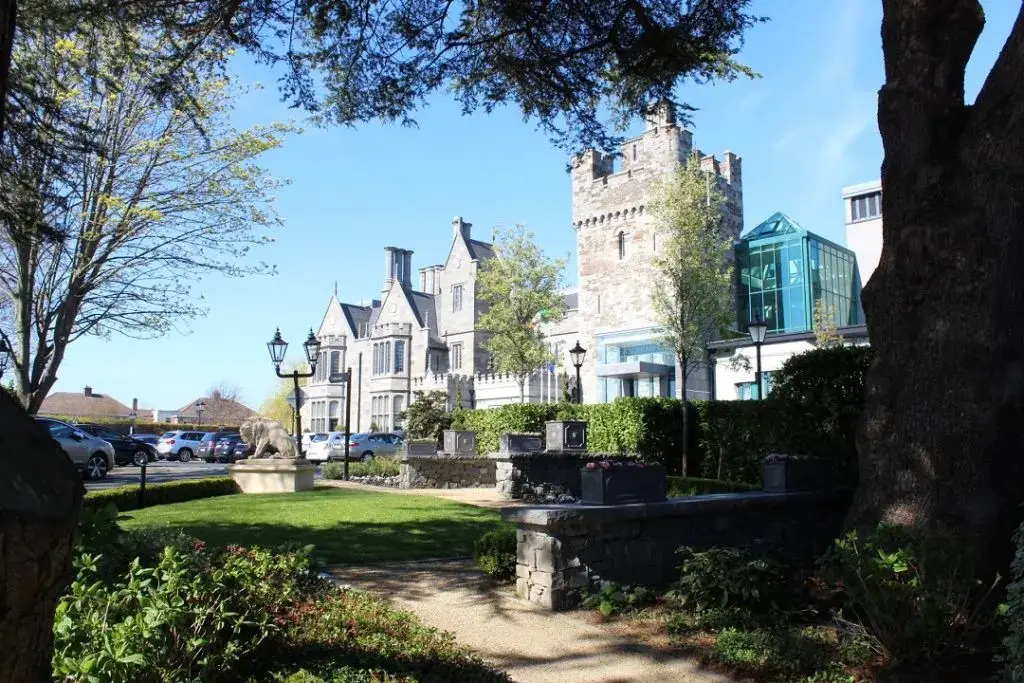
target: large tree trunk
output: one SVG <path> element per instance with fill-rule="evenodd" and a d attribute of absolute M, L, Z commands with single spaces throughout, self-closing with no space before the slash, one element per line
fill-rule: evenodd
<path fill-rule="evenodd" d="M 964 106 L 964 69 L 985 20 L 976 0 L 884 0 L 883 41 L 887 81 L 880 92 L 878 118 L 885 154 L 882 170 L 884 242 L 880 264 L 862 294 L 875 361 L 868 377 L 867 401 L 858 436 L 860 483 L 848 522 L 855 527 L 868 527 L 882 521 L 922 528 L 933 534 L 974 544 L 978 569 L 989 571 L 1005 562 L 1018 506 L 1024 499 L 1024 191 L 1024 9 L 973 107 Z"/>
<path fill-rule="evenodd" d="M 5 129 L 6 113 L 6 104 L 8 89 L 9 76 L 17 14 L 17 0 L 0 0 L 0 141 L 2 141 Z"/>
<path fill-rule="evenodd" d="M 67 456 L 45 429 L 36 424 L 6 391 L 0 390 L 0 642 L 4 643 L 4 656 L 0 658 L 0 683 L 33 683 L 51 680 L 52 628 L 55 605 L 71 579 L 73 536 L 83 496 L 81 478 Z"/>

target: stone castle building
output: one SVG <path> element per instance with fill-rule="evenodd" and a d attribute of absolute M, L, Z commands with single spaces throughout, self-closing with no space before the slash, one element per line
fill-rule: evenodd
<path fill-rule="evenodd" d="M 741 234 L 743 222 L 741 158 L 727 151 L 721 160 L 694 149 L 691 133 L 675 123 L 670 110 L 662 109 L 649 118 L 644 133 L 624 144 L 618 170 L 612 156 L 589 150 L 574 159 L 572 171 L 572 214 L 577 246 L 578 289 L 565 291 L 566 317 L 543 328 L 556 362 L 537 370 L 526 383 L 527 402 L 557 402 L 575 375 L 567 352 L 578 340 L 588 351 L 581 373 L 584 402 L 608 402 L 620 396 L 678 396 L 679 374 L 673 354 L 661 346 L 650 300 L 654 272 L 650 257 L 658 250 L 658 234 L 645 207 L 656 181 L 680 167 L 695 152 L 706 169 L 714 171 L 725 197 L 724 228 L 733 238 Z M 323 432 L 343 427 L 345 387 L 336 375 L 352 367 L 352 432 L 367 431 L 372 424 L 384 431 L 402 427 L 400 416 L 418 391 L 445 390 L 450 405 L 483 408 L 519 401 L 519 386 L 512 377 L 494 373 L 483 332 L 475 328 L 484 303 L 477 298 L 476 275 L 482 262 L 494 256 L 493 245 L 473 238 L 470 224 L 455 217 L 445 262 L 420 268 L 418 282 L 413 281 L 412 251 L 386 246 L 384 278 L 380 297 L 360 304 L 344 303 L 332 295 L 317 334 L 323 347 L 316 374 L 306 387 L 302 415 L 303 431 Z M 708 374 L 690 377 L 688 394 L 693 398 L 710 398 Z"/>

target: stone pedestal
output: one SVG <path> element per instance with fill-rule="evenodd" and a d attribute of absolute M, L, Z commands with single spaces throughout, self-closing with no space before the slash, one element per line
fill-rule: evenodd
<path fill-rule="evenodd" d="M 456 455 L 467 455 L 472 456 L 476 455 L 476 432 L 472 431 L 452 430 L 443 430 L 443 449 L 445 453 Z"/>
<path fill-rule="evenodd" d="M 243 493 L 285 493 L 309 490 L 313 489 L 315 466 L 304 458 L 300 459 L 246 459 L 229 466 L 228 471 Z"/>
<path fill-rule="evenodd" d="M 587 421 L 567 420 L 565 421 L 546 421 L 546 452 L 585 452 L 587 448 Z"/>

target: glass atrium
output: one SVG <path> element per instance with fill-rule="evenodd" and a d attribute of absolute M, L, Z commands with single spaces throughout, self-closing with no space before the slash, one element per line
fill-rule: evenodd
<path fill-rule="evenodd" d="M 864 320 L 860 299 L 861 283 L 854 253 L 806 230 L 783 213 L 777 212 L 741 238 L 735 249 L 737 271 L 737 330 L 745 333 L 749 321 L 757 314 L 768 323 L 768 334 L 807 332 L 813 331 L 813 312 L 817 301 L 823 301 L 836 326 L 841 327 L 863 324 Z"/>

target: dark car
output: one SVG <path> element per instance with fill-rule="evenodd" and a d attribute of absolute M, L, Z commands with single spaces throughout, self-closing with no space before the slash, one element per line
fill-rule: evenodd
<path fill-rule="evenodd" d="M 157 458 L 157 452 L 155 447 L 144 442 L 105 426 L 86 423 L 78 423 L 73 426 L 77 429 L 104 440 L 113 446 L 115 453 L 115 461 L 117 465 L 131 464 L 141 467 L 144 462 L 155 462 Z"/>
<path fill-rule="evenodd" d="M 255 446 L 240 440 L 235 444 L 233 457 L 235 461 L 248 458 L 255 453 Z"/>
<path fill-rule="evenodd" d="M 237 432 L 224 431 L 204 433 L 197 450 L 197 457 L 211 464 L 216 460 L 216 447 L 220 440 L 226 437 L 234 435 L 237 436 Z"/>
<path fill-rule="evenodd" d="M 161 435 L 155 434 L 143 434 L 137 433 L 132 435 L 134 439 L 150 445 L 154 447 L 154 451 Z"/>
<path fill-rule="evenodd" d="M 235 454 L 235 445 L 241 442 L 240 434 L 234 433 L 223 437 L 218 441 L 215 451 L 215 458 L 217 462 L 233 463 L 236 459 Z"/>

